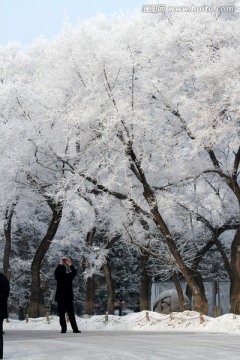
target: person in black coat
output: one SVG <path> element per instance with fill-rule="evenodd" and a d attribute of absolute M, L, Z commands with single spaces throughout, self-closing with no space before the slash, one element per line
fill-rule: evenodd
<path fill-rule="evenodd" d="M 9 295 L 10 289 L 9 282 L 7 278 L 4 274 L 0 273 L 0 333 L 4 332 L 3 331 L 3 320 L 7 318 L 8 318 L 8 312 L 7 303 Z"/>
<path fill-rule="evenodd" d="M 1 273 L 0 274 L 0 359 L 3 359 L 3 320 L 8 317 L 8 313 L 7 304 L 8 299 L 10 290 L 9 282 L 6 276 Z"/>
<path fill-rule="evenodd" d="M 61 327 L 61 333 L 66 333 L 67 327 L 65 315 L 67 311 L 69 319 L 73 332 L 74 333 L 81 333 L 78 328 L 77 325 L 74 312 L 73 301 L 74 300 L 72 282 L 76 275 L 76 269 L 72 264 L 70 259 L 65 258 L 61 260 L 59 264 L 56 268 L 54 274 L 57 281 L 57 286 L 55 300 L 58 306 L 59 319 Z"/>

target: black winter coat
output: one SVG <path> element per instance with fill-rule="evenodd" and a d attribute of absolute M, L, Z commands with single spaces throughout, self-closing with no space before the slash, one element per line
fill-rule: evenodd
<path fill-rule="evenodd" d="M 55 270 L 55 278 L 57 281 L 57 287 L 56 292 L 55 301 L 60 302 L 73 301 L 73 291 L 72 282 L 74 278 L 76 275 L 76 270 L 74 266 L 72 264 L 70 267 L 71 272 L 67 272 L 67 270 L 65 266 L 59 264 Z"/>
<path fill-rule="evenodd" d="M 8 300 L 10 289 L 9 282 L 6 276 L 1 273 L 0 274 L 0 318 L 3 319 L 7 318 L 8 316 L 7 302 Z"/>

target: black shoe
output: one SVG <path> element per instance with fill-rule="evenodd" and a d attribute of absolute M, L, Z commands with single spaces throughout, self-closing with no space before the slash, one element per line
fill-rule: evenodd
<path fill-rule="evenodd" d="M 79 330 L 73 330 L 73 333 L 81 333 L 81 331 Z"/>
<path fill-rule="evenodd" d="M 61 331 L 61 333 L 66 333 L 66 331 Z"/>

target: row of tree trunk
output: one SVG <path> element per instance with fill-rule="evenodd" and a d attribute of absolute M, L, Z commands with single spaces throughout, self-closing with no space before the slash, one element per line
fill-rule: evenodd
<path fill-rule="evenodd" d="M 156 196 L 154 191 L 148 183 L 140 162 L 137 158 L 133 150 L 131 141 L 124 141 L 127 145 L 126 152 L 131 161 L 131 169 L 141 183 L 143 188 L 143 196 L 148 204 L 151 217 L 159 230 L 170 252 L 174 258 L 178 267 L 187 283 L 194 300 L 194 310 L 208 314 L 208 303 L 206 297 L 202 279 L 196 267 L 189 268 L 185 263 L 178 249 L 170 231 L 159 210 Z M 40 272 L 43 260 L 57 231 L 62 215 L 63 204 L 59 203 L 57 204 L 46 196 L 46 200 L 52 212 L 52 217 L 45 236 L 39 246 L 32 261 L 31 272 L 31 293 L 28 314 L 31 317 L 37 317 L 42 315 L 43 309 L 42 310 L 43 297 L 40 280 Z M 229 265 L 229 273 L 231 284 L 230 294 L 231 304 L 231 313 L 240 314 L 240 224 L 238 224 L 236 233 L 231 246 L 231 261 Z M 4 231 L 6 242 L 5 246 L 3 266 L 6 276 L 10 279 L 11 276 L 9 259 L 11 250 L 11 221 L 16 204 L 12 204 L 7 210 L 5 214 Z M 226 181 L 227 184 L 235 195 L 240 205 L 240 188 L 237 179 L 236 171 L 230 176 L 222 172 L 213 152 L 209 150 L 209 154 L 215 168 Z M 141 286 L 141 292 L 140 309 L 149 309 L 149 288 L 150 280 L 145 272 L 148 254 L 145 253 L 142 259 L 142 264 L 143 272 Z M 108 312 L 112 314 L 113 308 L 114 293 L 111 277 L 111 273 L 108 264 L 104 264 L 104 271 L 109 295 L 108 298 Z M 93 312 L 93 303 L 94 282 L 92 278 L 87 279 L 87 292 L 86 307 L 85 311 L 89 313 Z M 235 168 L 238 169 L 240 161 L 240 148 L 238 149 L 234 164 Z M 91 245 L 95 231 L 93 230 L 87 235 L 87 244 Z M 109 192 L 110 195 L 114 194 L 101 186 L 101 191 Z"/>

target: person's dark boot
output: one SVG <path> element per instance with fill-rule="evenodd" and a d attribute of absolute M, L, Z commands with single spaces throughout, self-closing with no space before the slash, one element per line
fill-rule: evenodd
<path fill-rule="evenodd" d="M 81 333 L 81 331 L 77 329 L 78 330 L 73 330 L 73 333 Z"/>

